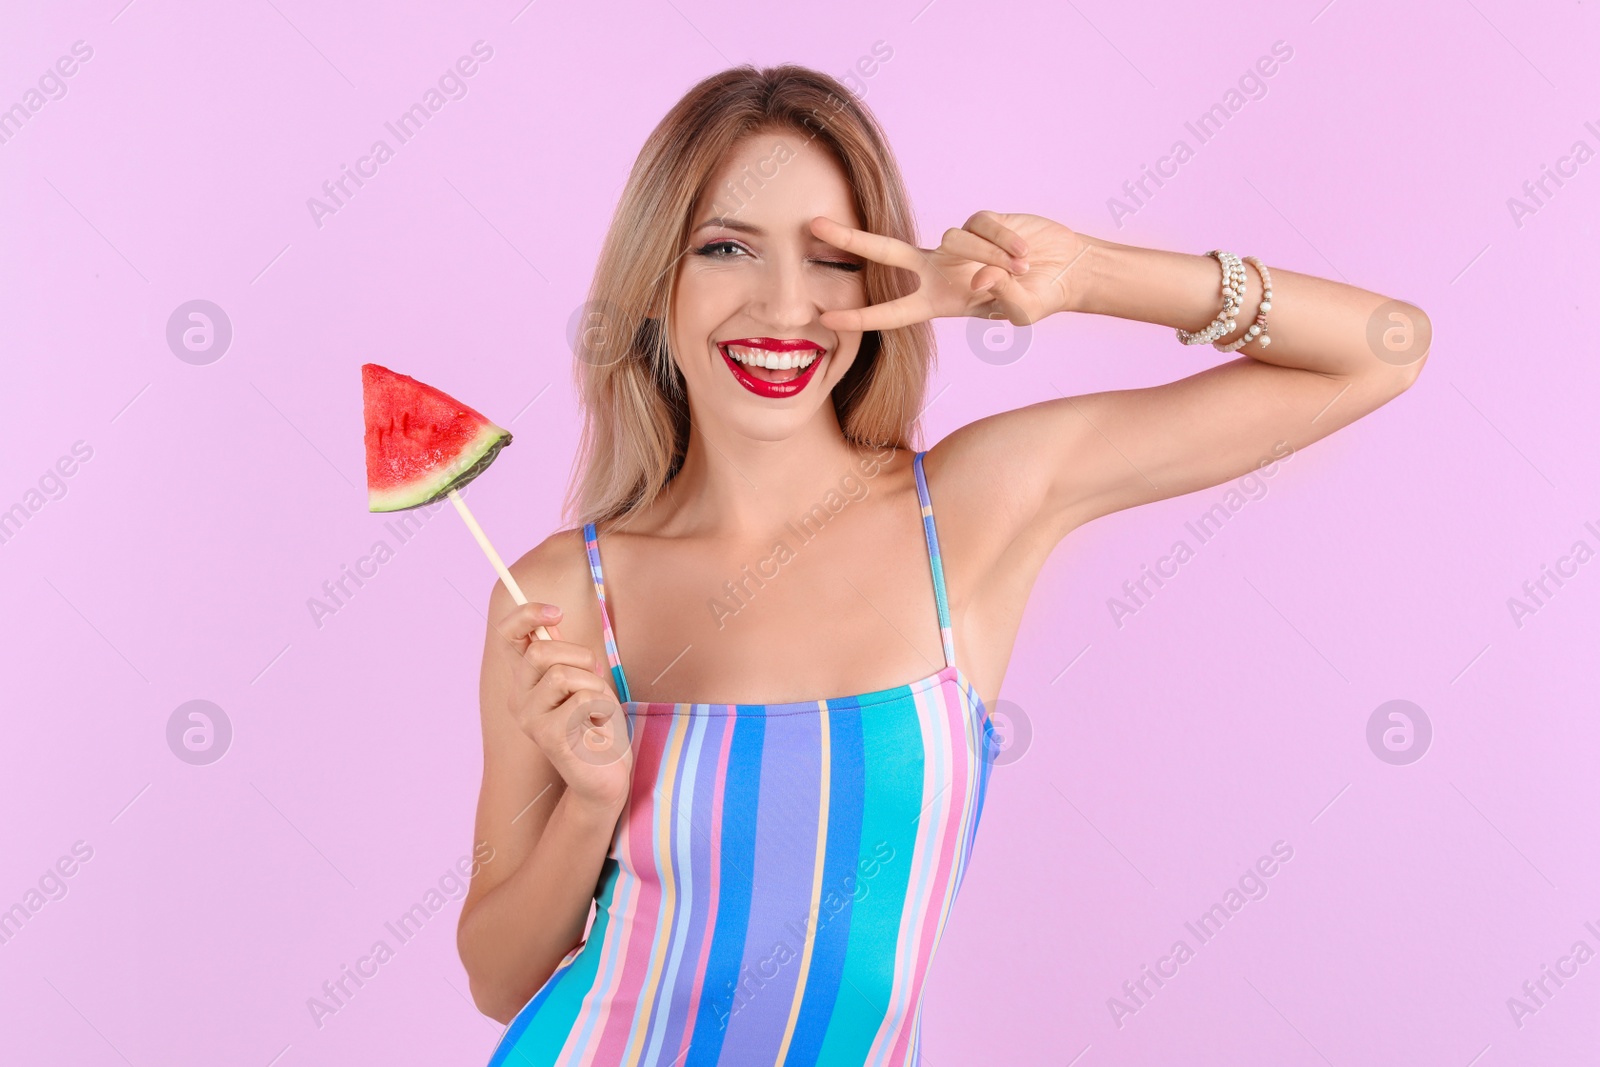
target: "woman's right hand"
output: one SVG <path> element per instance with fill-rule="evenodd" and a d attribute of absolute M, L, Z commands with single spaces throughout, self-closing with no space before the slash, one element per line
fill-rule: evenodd
<path fill-rule="evenodd" d="M 519 655 L 509 709 L 518 726 L 536 743 L 564 780 L 572 800 L 595 812 L 613 816 L 620 813 L 629 793 L 633 758 L 625 714 L 600 677 L 597 657 L 587 646 L 562 640 L 554 622 L 562 616 L 558 606 L 532 602 L 517 606 L 497 624 L 497 629 L 512 642 Z M 543 625 L 553 638 L 542 640 L 533 631 Z"/>

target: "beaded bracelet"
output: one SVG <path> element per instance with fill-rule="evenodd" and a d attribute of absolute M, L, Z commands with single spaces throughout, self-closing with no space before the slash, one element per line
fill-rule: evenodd
<path fill-rule="evenodd" d="M 1252 264 L 1260 274 L 1263 284 L 1263 296 L 1253 323 L 1241 337 L 1226 344 L 1213 342 L 1213 347 L 1224 353 L 1231 353 L 1253 340 L 1259 340 L 1259 344 L 1264 348 L 1270 345 L 1271 339 L 1267 332 L 1268 328 L 1266 314 L 1272 307 L 1272 284 L 1270 272 L 1260 259 L 1252 255 L 1243 257 L 1243 261 Z"/>
<path fill-rule="evenodd" d="M 1212 343 L 1234 329 L 1237 325 L 1234 317 L 1239 311 L 1247 285 L 1247 278 L 1242 262 L 1230 252 L 1214 249 L 1205 254 L 1218 259 L 1222 272 L 1222 309 L 1214 320 L 1201 330 L 1192 332 L 1179 328 L 1175 331 L 1178 339 L 1185 345 Z"/>

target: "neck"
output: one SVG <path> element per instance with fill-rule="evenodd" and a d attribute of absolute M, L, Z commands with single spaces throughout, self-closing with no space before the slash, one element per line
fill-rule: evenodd
<path fill-rule="evenodd" d="M 827 419 L 814 419 L 796 435 L 777 441 L 757 440 L 718 426 L 706 434 L 698 423 L 692 430 L 682 467 L 663 493 L 670 501 L 668 519 L 662 524 L 680 532 L 692 530 L 729 542 L 761 541 L 818 506 L 826 507 L 829 496 L 860 495 L 863 458 L 885 450 L 863 449 L 845 440 L 831 406 L 826 406 Z"/>

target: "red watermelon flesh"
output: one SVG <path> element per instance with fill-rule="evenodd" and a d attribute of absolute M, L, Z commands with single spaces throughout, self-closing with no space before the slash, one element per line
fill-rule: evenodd
<path fill-rule="evenodd" d="M 374 363 L 362 365 L 366 460 L 370 512 L 389 512 L 412 508 L 438 500 L 452 489 L 460 489 L 488 468 L 500 450 L 513 440 L 510 434 L 477 411 L 437 389 Z"/>

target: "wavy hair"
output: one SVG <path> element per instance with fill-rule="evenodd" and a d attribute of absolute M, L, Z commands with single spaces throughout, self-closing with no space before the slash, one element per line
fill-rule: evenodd
<path fill-rule="evenodd" d="M 759 69 L 746 64 L 709 76 L 690 89 L 653 130 L 634 163 L 604 241 L 579 322 L 572 368 L 584 418 L 562 512 L 580 523 L 626 518 L 649 505 L 681 467 L 689 441 L 690 423 L 685 384 L 667 349 L 678 260 L 687 248 L 692 210 L 736 142 L 751 134 L 788 132 L 829 149 L 845 173 L 861 228 L 917 245 L 915 223 L 897 165 L 878 121 L 841 82 L 827 74 L 792 64 Z M 830 397 L 845 439 L 859 446 L 911 448 L 912 437 L 920 438 L 919 407 L 936 354 L 932 326 L 924 322 L 892 330 L 864 332 L 857 358 Z M 868 260 L 862 273 L 868 304 L 894 299 L 915 289 L 911 275 Z M 723 196 L 732 211 L 764 179 L 747 168 L 736 184 L 728 181 Z"/>

